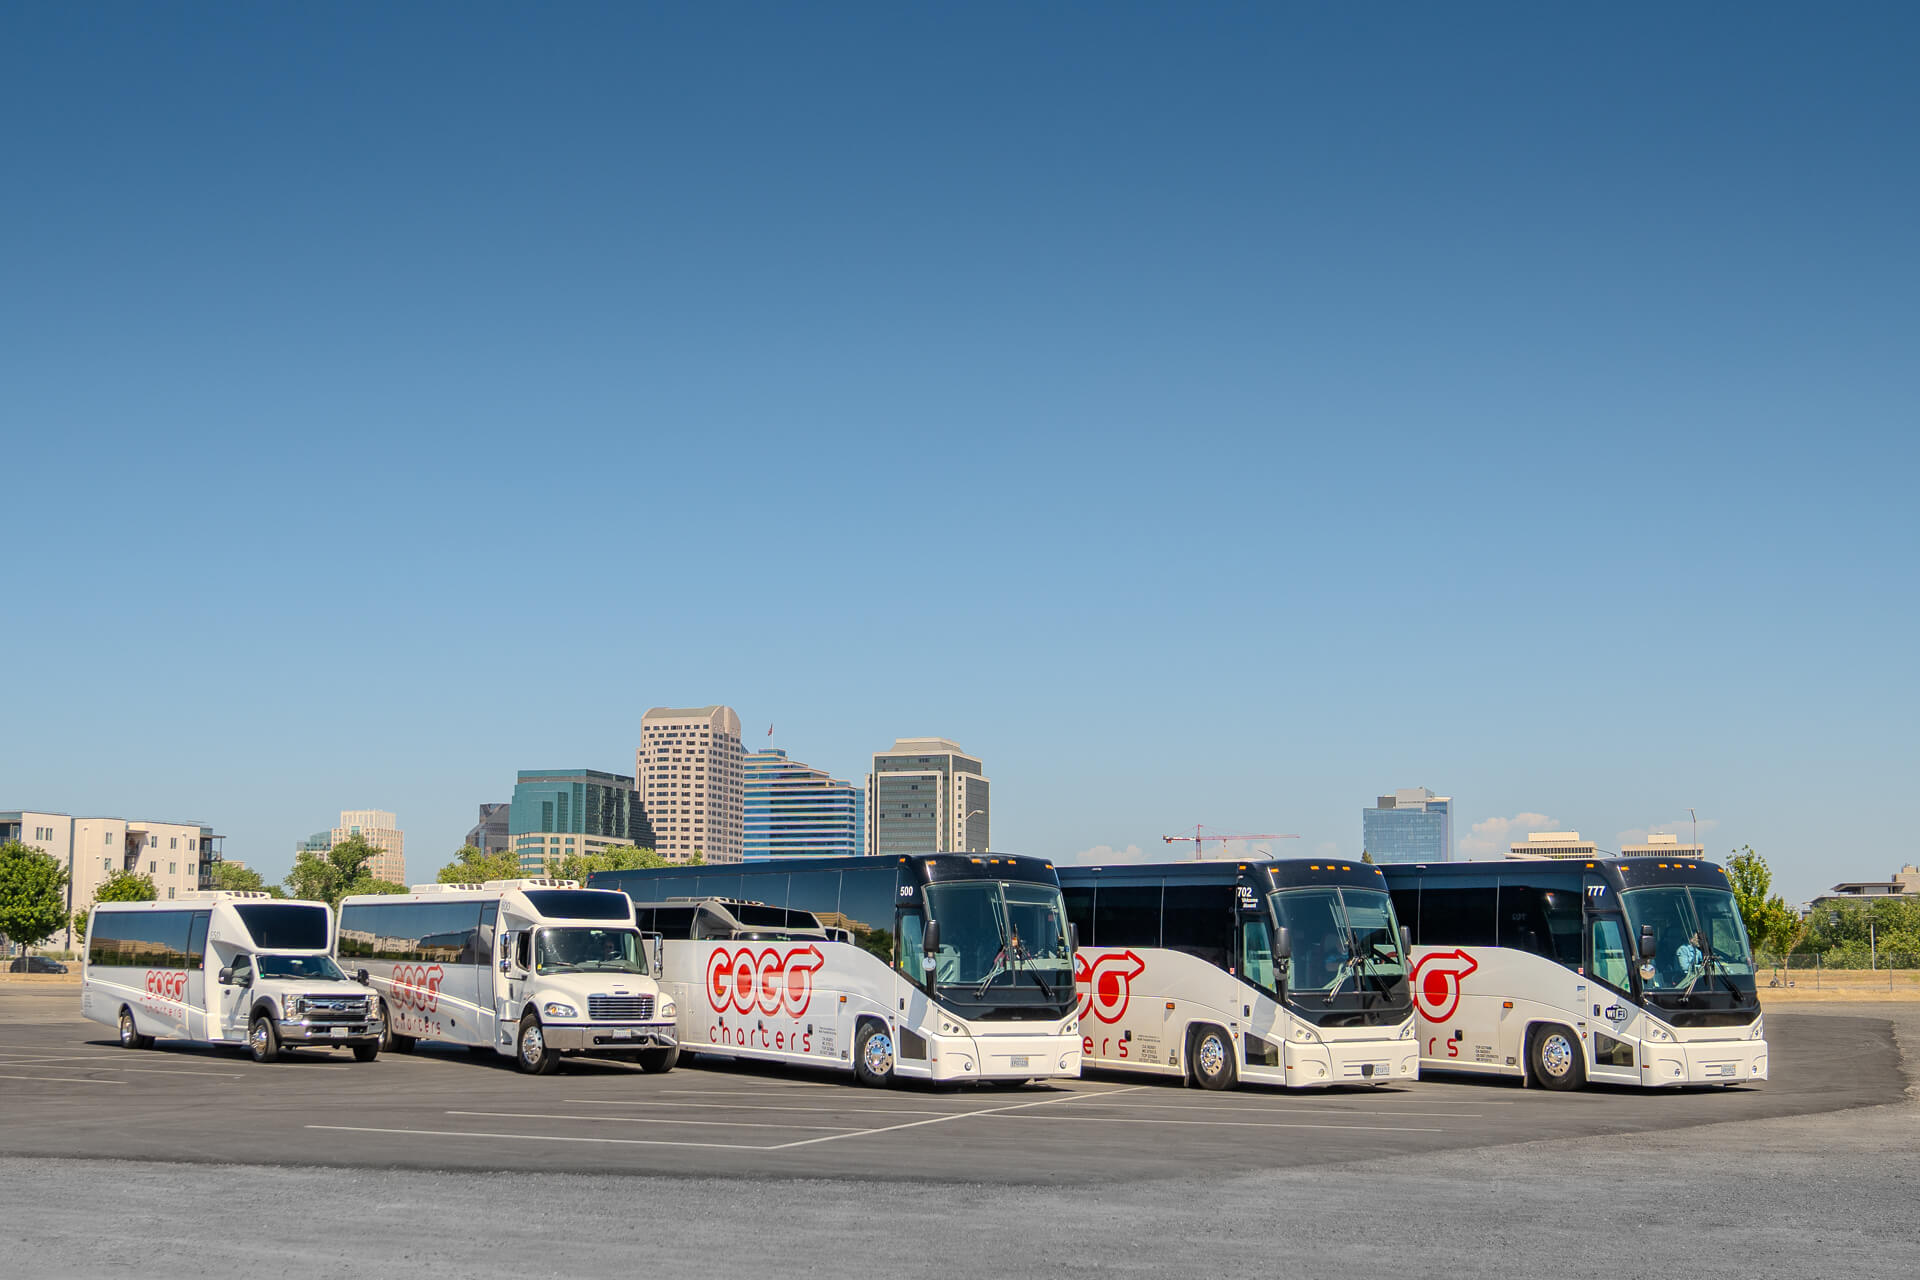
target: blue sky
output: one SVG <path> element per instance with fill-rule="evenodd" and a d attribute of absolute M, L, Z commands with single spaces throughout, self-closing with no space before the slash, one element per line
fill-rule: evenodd
<path fill-rule="evenodd" d="M 1793 897 L 1920 858 L 1905 810 L 1917 770 L 1915 411 L 1920 18 L 1910 6 L 1624 8 L 1227 6 L 338 6 L 234 12 L 14 5 L 1 19 L 0 428 L 5 447 L 0 805 L 212 821 L 234 856 L 274 873 L 343 806 L 396 809 L 423 879 L 521 767 L 630 768 L 644 708 L 724 701 L 795 756 L 851 776 L 897 735 L 944 734 L 986 758 L 998 847 L 1055 856 L 1142 847 L 1185 825 L 1300 833 L 1299 851 L 1358 855 L 1361 810 L 1377 792 L 1420 784 L 1457 797 L 1459 836 L 1490 849 L 1549 819 L 1612 846 L 1697 810 L 1709 849 L 1759 847 Z"/>

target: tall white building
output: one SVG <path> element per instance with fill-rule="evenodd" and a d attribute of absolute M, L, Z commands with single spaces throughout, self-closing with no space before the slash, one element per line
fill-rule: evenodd
<path fill-rule="evenodd" d="M 1508 858 L 1513 859 L 1592 859 L 1598 856 L 1597 846 L 1593 842 L 1583 841 L 1577 831 L 1529 833 L 1525 842 L 1511 843 Z"/>
<path fill-rule="evenodd" d="M 738 863 L 744 858 L 744 757 L 739 716 L 729 706 L 713 705 L 696 708 L 650 708 L 642 718 L 640 745 L 636 753 L 636 784 L 653 833 L 655 852 L 672 862 L 686 861 L 697 851 L 707 863 Z"/>
<path fill-rule="evenodd" d="M 397 816 L 393 812 L 374 810 L 341 811 L 338 825 L 329 831 L 317 832 L 296 846 L 295 855 L 304 852 L 324 853 L 351 835 L 358 835 L 381 851 L 366 863 L 367 871 L 375 878 L 403 885 L 407 884 L 404 851 L 404 832 L 397 827 Z"/>
<path fill-rule="evenodd" d="M 212 864 L 220 859 L 218 847 L 221 838 L 207 825 L 71 815 L 21 810 L 0 812 L 0 841 L 13 839 L 53 856 L 68 872 L 68 914 L 88 908 L 100 886 L 117 870 L 143 875 L 153 883 L 158 900 L 173 899 L 188 890 L 211 887 Z M 72 944 L 69 932 L 57 936 L 64 945 Z"/>
<path fill-rule="evenodd" d="M 984 852 L 990 848 L 990 781 L 984 775 L 980 759 L 967 755 L 957 743 L 943 738 L 901 738 L 889 750 L 875 753 L 868 781 L 868 853 L 882 855 L 936 852 Z"/>
<path fill-rule="evenodd" d="M 1620 851 L 1621 857 L 1638 857 L 1661 856 L 1679 858 L 1705 858 L 1704 846 L 1692 843 L 1682 844 L 1676 834 L 1651 832 L 1644 843 L 1623 845 Z"/>

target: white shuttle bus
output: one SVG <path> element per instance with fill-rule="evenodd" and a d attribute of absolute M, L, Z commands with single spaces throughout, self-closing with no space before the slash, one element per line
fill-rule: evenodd
<path fill-rule="evenodd" d="M 1584 1081 L 1631 1086 L 1731 1085 L 1766 1080 L 1768 1052 L 1745 927 L 1723 868 L 1705 860 L 1654 856 L 1619 859 L 1517 860 L 1495 863 L 1389 865 L 1384 871 L 1401 916 L 1415 933 L 1414 988 L 1424 1069 L 1465 1071 L 1520 1078 L 1553 1089 L 1577 1089 Z"/>
<path fill-rule="evenodd" d="M 1418 1055 L 1404 935 L 1379 870 L 1365 863 L 1287 860 L 1264 862 L 1204 862 L 1062 868 L 1059 877 L 1079 942 L 1077 976 L 1084 1061 L 1090 1067 L 1185 1078 L 1207 1089 L 1226 1090 L 1241 1081 L 1294 1087 L 1375 1086 L 1416 1080 Z"/>
<path fill-rule="evenodd" d="M 365 987 L 348 980 L 328 953 L 332 917 L 325 903 L 271 899 L 265 892 L 198 891 L 164 902 L 97 903 L 90 915 L 81 999 L 83 1016 L 116 1027 L 123 1048 L 148 1048 L 154 1039 L 179 1039 L 215 1044 L 246 1045 L 256 1061 L 268 1062 L 295 1048 L 350 1048 L 358 1061 L 374 1061 L 383 1035 L 377 1001 Z"/>
<path fill-rule="evenodd" d="M 574 881 L 528 878 L 472 885 L 418 884 L 408 894 L 351 896 L 342 901 L 334 953 L 342 967 L 365 976 L 384 1006 L 388 1050 L 408 1053 L 423 1038 L 511 1056 L 522 1072 L 549 1074 L 564 1056 L 628 1057 L 650 1073 L 671 1070 L 678 1058 L 673 1001 L 662 1000 L 647 942 L 635 927 L 630 903 L 623 894 L 581 887 Z"/>
<path fill-rule="evenodd" d="M 621 889 L 632 898 L 636 923 L 663 936 L 665 978 L 678 1005 L 680 1044 L 698 1053 L 849 1071 L 863 1084 L 883 1085 L 901 1079 L 1017 1085 L 1033 1080 L 1077 1076 L 1080 1070 L 1071 940 L 1054 866 L 1042 860 L 996 854 L 934 854 L 900 857 L 797 858 L 723 866 L 600 872 L 590 884 Z"/>

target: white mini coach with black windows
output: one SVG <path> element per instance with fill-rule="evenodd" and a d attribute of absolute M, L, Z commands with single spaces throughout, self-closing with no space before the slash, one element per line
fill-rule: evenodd
<path fill-rule="evenodd" d="M 1585 1082 L 1639 1086 L 1733 1085 L 1767 1080 L 1768 1054 L 1746 930 L 1724 869 L 1705 860 L 1653 856 L 1620 859 L 1514 860 L 1498 863 L 1388 865 L 1384 868 L 1397 908 L 1415 934 L 1414 983 L 1424 1067 L 1520 1077 L 1554 1089 L 1575 1089 Z"/>
<path fill-rule="evenodd" d="M 1208 1089 L 1227 1089 L 1242 1081 L 1300 1087 L 1408 1083 L 1418 1075 L 1404 935 L 1378 870 L 1366 863 L 1282 860 L 1263 862 L 1201 862 L 1061 868 L 1060 881 L 1079 940 L 1077 971 L 1085 1062 L 1091 1067 L 1184 1077 Z"/>
<path fill-rule="evenodd" d="M 165 902 L 98 903 L 90 916 L 82 991 L 82 1015 L 117 1028 L 123 1047 L 146 1048 L 155 1038 L 246 1045 L 257 1061 L 269 1061 L 294 1048 L 351 1048 L 358 1061 L 374 1060 L 383 1034 L 376 1001 L 365 987 L 348 980 L 328 953 L 332 918 L 325 903 L 277 900 L 262 892 L 199 891 Z"/>
<path fill-rule="evenodd" d="M 578 886 L 578 882 L 531 878 L 466 885 L 416 885 L 409 894 L 351 896 L 342 902 L 334 953 L 343 967 L 365 975 L 385 1007 L 388 1049 L 406 1053 L 422 1038 L 510 1055 L 521 1070 L 540 1075 L 554 1070 L 563 1055 L 632 1057 L 648 1072 L 671 1070 L 678 1058 L 673 1000 L 663 999 L 653 972 L 656 951 L 635 927 L 626 895 Z"/>

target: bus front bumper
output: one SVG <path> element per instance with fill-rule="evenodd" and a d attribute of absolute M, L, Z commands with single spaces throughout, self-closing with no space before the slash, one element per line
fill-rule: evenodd
<path fill-rule="evenodd" d="M 1348 1042 L 1332 1041 L 1317 1043 L 1284 1042 L 1284 1084 L 1293 1087 L 1320 1087 L 1406 1083 L 1417 1079 L 1419 1046 L 1417 1040 L 1380 1040 Z"/>
<path fill-rule="evenodd" d="M 1764 1040 L 1642 1044 L 1648 1060 L 1643 1069 L 1644 1082 L 1651 1086 L 1725 1085 L 1766 1081 L 1768 1077 L 1768 1047 Z"/>
<path fill-rule="evenodd" d="M 672 1022 L 643 1024 L 581 1024 L 545 1023 L 541 1029 L 548 1047 L 558 1052 L 581 1052 L 597 1054 L 609 1054 L 640 1050 L 673 1048 L 677 1045 L 676 1024 Z"/>
<path fill-rule="evenodd" d="M 928 1042 L 930 1078 L 943 1081 L 988 1080 L 1019 1080 L 1055 1077 L 1077 1077 L 1080 1073 L 1083 1042 L 1079 1036 L 982 1035 L 978 1036 L 931 1037 Z"/>

